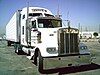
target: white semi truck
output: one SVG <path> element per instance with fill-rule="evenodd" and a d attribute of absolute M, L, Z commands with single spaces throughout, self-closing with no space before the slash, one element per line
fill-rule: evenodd
<path fill-rule="evenodd" d="M 44 66 L 48 65 L 48 63 L 52 62 L 57 63 L 53 65 L 53 64 L 50 66 L 54 67 L 63 66 L 61 67 L 69 66 L 67 67 L 72 66 L 81 65 L 90 64 L 92 60 L 91 59 L 91 55 L 89 51 L 85 45 L 81 45 L 79 42 L 78 33 L 79 33 L 78 29 L 73 28 L 69 27 L 62 27 L 62 22 L 61 18 L 60 18 L 56 16 L 56 17 L 47 9 L 39 7 L 26 7 L 21 10 L 16 11 L 12 18 L 11 19 L 8 23 L 6 27 L 6 38 L 8 46 L 9 46 L 12 44 L 14 44 L 15 52 L 19 54 L 23 52 L 25 52 L 30 59 L 34 60 L 34 63 L 39 66 L 38 67 L 39 71 L 44 68 Z M 69 25 L 69 22 L 68 23 Z"/>

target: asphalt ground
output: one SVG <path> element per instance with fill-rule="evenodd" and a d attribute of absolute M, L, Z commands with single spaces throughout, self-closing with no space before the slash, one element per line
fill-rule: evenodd
<path fill-rule="evenodd" d="M 88 65 L 80 67 L 76 67 L 66 68 L 67 67 L 61 68 L 47 70 L 44 70 L 42 71 L 44 74 L 38 72 L 37 66 L 32 63 L 31 60 L 27 59 L 26 56 L 27 55 L 17 55 L 14 51 L 14 50 L 13 46 L 9 47 L 6 46 L 6 42 L 4 41 L 0 41 L 0 75 L 100 75 L 100 64 L 99 66 L 100 62 L 100 43 L 96 42 L 84 42 L 88 47 L 89 48 L 91 52 L 93 57 L 96 57 L 95 61 L 94 59 L 94 64 L 90 65 Z"/>
<path fill-rule="evenodd" d="M 28 59 L 27 59 L 25 55 L 16 55 L 18 54 L 14 53 L 14 49 L 13 46 L 9 47 L 6 46 L 6 42 L 4 41 L 0 41 L 0 75 L 40 75 L 38 71 L 36 66 L 34 65 L 32 64 L 34 63 L 30 63 L 32 62 Z"/>

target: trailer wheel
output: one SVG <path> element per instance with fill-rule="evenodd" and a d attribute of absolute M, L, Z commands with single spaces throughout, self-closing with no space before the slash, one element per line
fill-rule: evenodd
<path fill-rule="evenodd" d="M 15 53 L 17 53 L 19 56 L 20 52 L 18 46 L 17 49 L 16 48 Z"/>
<path fill-rule="evenodd" d="M 37 66 L 40 73 L 43 69 L 43 57 L 41 55 L 40 51 L 38 51 L 37 62 Z"/>
<path fill-rule="evenodd" d="M 15 53 L 18 53 L 18 51 L 19 50 L 15 49 Z"/>
<path fill-rule="evenodd" d="M 14 45 L 15 53 L 17 53 L 17 44 L 15 42 Z"/>
<path fill-rule="evenodd" d="M 11 46 L 11 42 L 9 41 L 7 41 L 7 46 Z"/>

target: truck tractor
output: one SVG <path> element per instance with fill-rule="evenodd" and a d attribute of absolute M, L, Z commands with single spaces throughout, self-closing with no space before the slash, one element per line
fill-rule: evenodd
<path fill-rule="evenodd" d="M 62 23 L 62 19 L 60 17 L 56 16 L 53 15 L 52 12 L 45 8 L 39 7 L 26 7 L 21 10 L 17 10 L 10 20 L 6 26 L 6 38 L 8 46 L 9 46 L 13 44 L 15 49 L 15 53 L 20 54 L 24 52 L 27 56 L 29 59 L 33 60 L 34 64 L 38 66 L 38 70 L 40 71 L 45 68 L 45 69 L 50 67 L 47 66 L 49 65 L 52 68 L 64 67 L 77 66 L 88 64 L 89 64 L 92 62 L 91 55 L 90 51 L 86 48 L 88 47 L 81 44 L 80 45 L 78 34 L 79 34 L 79 30 L 75 28 L 71 28 L 70 26 L 66 27 L 63 27 Z M 70 21 L 68 21 L 68 26 L 70 23 Z M 52 63 L 52 65 L 50 65 L 48 64 Z"/>

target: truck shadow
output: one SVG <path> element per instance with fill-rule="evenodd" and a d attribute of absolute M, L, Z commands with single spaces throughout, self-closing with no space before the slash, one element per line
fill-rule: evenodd
<path fill-rule="evenodd" d="M 59 73 L 59 75 L 72 73 L 81 72 L 93 70 L 100 69 L 100 65 L 92 63 L 93 64 L 79 66 L 66 67 L 53 69 L 44 69 L 39 72 L 43 74 L 48 74 Z"/>

